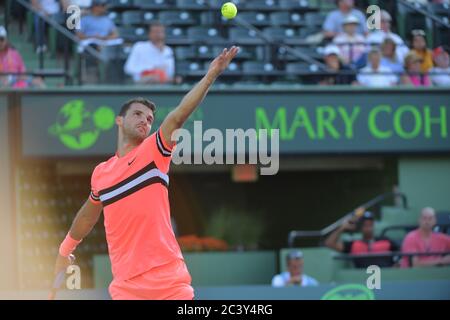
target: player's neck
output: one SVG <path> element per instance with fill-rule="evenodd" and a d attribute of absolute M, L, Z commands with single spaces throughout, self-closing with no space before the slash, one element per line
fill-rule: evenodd
<path fill-rule="evenodd" d="M 127 139 L 125 137 L 121 137 L 119 136 L 118 142 L 118 146 L 116 154 L 119 158 L 123 157 L 129 153 L 131 151 L 136 148 L 139 144 L 138 142 L 133 140 Z"/>

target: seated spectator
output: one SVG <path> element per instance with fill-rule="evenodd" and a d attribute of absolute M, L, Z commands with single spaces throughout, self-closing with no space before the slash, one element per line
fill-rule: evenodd
<path fill-rule="evenodd" d="M 161 24 L 156 22 L 150 25 L 148 35 L 150 40 L 135 43 L 125 64 L 124 69 L 125 73 L 133 77 L 133 80 L 137 83 L 165 83 L 173 81 L 174 75 L 174 67 L 175 63 L 173 50 L 165 44 L 165 27 Z"/>
<path fill-rule="evenodd" d="M 57 21 L 62 22 L 64 18 L 64 14 L 61 8 L 65 6 L 64 0 L 31 0 L 33 8 L 40 12 L 40 13 Z M 35 31 L 35 38 L 36 52 L 38 53 L 47 51 L 46 40 L 46 24 L 44 20 L 39 17 L 40 16 L 35 15 L 34 19 Z"/>
<path fill-rule="evenodd" d="M 26 68 L 22 58 L 19 52 L 12 47 L 10 45 L 7 39 L 7 33 L 6 29 L 2 26 L 0 26 L 0 73 L 19 73 L 19 75 L 0 75 L 0 81 L 1 87 L 5 87 L 22 88 L 27 87 L 26 77 L 20 73 L 26 73 Z"/>
<path fill-rule="evenodd" d="M 425 37 L 426 35 L 423 30 L 414 30 L 411 32 L 412 38 L 411 40 L 412 44 L 412 48 L 410 52 L 412 52 L 419 56 L 422 60 L 421 67 L 421 71 L 426 74 L 433 66 L 432 51 L 425 46 L 427 46 Z"/>
<path fill-rule="evenodd" d="M 340 56 L 344 64 L 352 64 L 359 60 L 363 54 L 366 50 L 365 44 L 365 39 L 363 35 L 356 33 L 359 23 L 359 19 L 352 15 L 348 15 L 343 22 L 343 32 L 338 34 L 333 40 L 333 43 L 339 47 L 340 51 Z"/>
<path fill-rule="evenodd" d="M 303 287 L 310 286 L 317 286 L 319 281 L 303 273 L 304 262 L 303 253 L 300 251 L 291 251 L 286 257 L 287 269 L 288 271 L 282 273 L 274 276 L 272 280 L 272 286 L 275 287 L 299 286 Z"/>
<path fill-rule="evenodd" d="M 436 218 L 434 209 L 430 207 L 427 207 L 422 209 L 419 221 L 419 225 L 418 229 L 412 231 L 406 235 L 402 245 L 402 253 L 448 252 L 450 251 L 450 236 L 443 234 L 444 233 L 433 232 L 433 229 L 436 224 Z M 412 267 L 423 266 L 427 266 L 450 265 L 450 255 L 442 256 L 434 255 L 432 256 L 416 256 L 412 257 Z M 411 266 L 409 257 L 403 257 L 401 263 L 401 267 L 407 267 Z"/>
<path fill-rule="evenodd" d="M 385 39 L 381 45 L 382 58 L 381 59 L 381 66 L 387 67 L 388 68 L 397 75 L 401 75 L 404 71 L 403 64 L 403 60 L 398 60 L 396 52 L 396 43 L 390 38 L 385 38 Z"/>
<path fill-rule="evenodd" d="M 91 7 L 91 14 L 82 17 L 80 23 L 81 29 L 77 31 L 77 35 L 81 40 L 88 39 L 105 40 L 118 39 L 118 34 L 114 22 L 108 17 L 107 12 L 107 0 L 92 0 Z"/>
<path fill-rule="evenodd" d="M 450 86 L 450 64 L 449 53 L 442 48 L 444 47 L 438 47 L 433 50 L 433 58 L 435 66 L 430 71 L 430 76 L 433 84 L 437 86 Z"/>
<path fill-rule="evenodd" d="M 392 73 L 391 69 L 387 67 L 381 65 L 381 52 L 377 49 L 372 49 L 368 54 L 368 62 L 367 66 L 360 70 L 359 74 L 357 75 L 357 79 L 358 83 L 364 86 L 373 87 L 387 87 L 395 85 L 398 83 L 398 77 Z"/>
<path fill-rule="evenodd" d="M 338 9 L 330 12 L 327 16 L 325 20 L 322 28 L 324 33 L 324 37 L 330 39 L 334 38 L 338 34 L 343 32 L 343 22 L 348 15 L 352 15 L 356 17 L 360 22 L 357 29 L 357 33 L 363 35 L 367 33 L 366 20 L 365 15 L 360 11 L 354 8 L 354 0 L 337 0 Z"/>
<path fill-rule="evenodd" d="M 380 24 L 381 29 L 378 29 L 369 33 L 366 40 L 367 44 L 371 45 L 371 46 L 375 45 L 380 46 L 386 38 L 390 38 L 395 42 L 396 46 L 396 53 L 398 61 L 404 61 L 404 57 L 406 56 L 409 51 L 409 49 L 406 45 L 401 37 L 391 31 L 391 25 L 392 19 L 390 14 L 387 11 L 383 10 L 381 12 L 381 26 Z"/>
<path fill-rule="evenodd" d="M 339 57 L 340 52 L 338 47 L 334 45 L 328 45 L 324 51 L 324 60 L 330 75 L 328 75 L 321 77 L 317 80 L 318 84 L 323 85 L 348 85 L 352 84 L 356 82 L 356 78 L 354 74 L 351 73 L 352 69 L 342 63 Z"/>
<path fill-rule="evenodd" d="M 421 57 L 414 52 L 410 52 L 405 58 L 404 66 L 405 70 L 405 74 L 401 78 L 401 84 L 405 85 L 420 86 L 431 86 L 431 81 L 428 74 L 422 72 L 421 67 L 423 61 Z"/>
<path fill-rule="evenodd" d="M 339 252 L 353 255 L 374 253 L 375 254 L 388 253 L 397 251 L 398 247 L 394 242 L 387 238 L 374 237 L 374 217 L 370 212 L 366 211 L 364 213 L 364 208 L 358 208 L 352 218 L 344 222 L 341 226 L 328 236 L 328 238 L 324 241 L 326 246 Z M 393 257 L 371 257 L 367 258 L 355 258 L 353 262 L 356 268 L 366 268 L 371 265 L 376 265 L 380 267 L 389 267 L 393 265 L 394 261 Z M 362 240 L 346 241 L 344 242 L 339 240 L 342 233 L 346 231 L 354 231 L 359 227 L 362 234 Z"/>

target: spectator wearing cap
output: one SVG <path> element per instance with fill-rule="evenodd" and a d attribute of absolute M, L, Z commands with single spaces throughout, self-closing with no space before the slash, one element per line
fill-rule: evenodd
<path fill-rule="evenodd" d="M 338 34 L 343 32 L 343 22 L 348 15 L 355 16 L 359 21 L 357 29 L 357 33 L 363 35 L 367 33 L 366 20 L 365 15 L 360 11 L 354 8 L 354 0 L 338 0 L 336 1 L 338 9 L 330 12 L 326 17 L 322 29 L 323 29 L 324 37 L 330 39 L 334 38 Z"/>
<path fill-rule="evenodd" d="M 368 64 L 364 68 L 360 70 L 357 76 L 357 80 L 360 85 L 371 87 L 387 87 L 395 85 L 398 83 L 398 77 L 393 73 L 391 69 L 385 66 L 381 65 L 381 53 L 378 49 L 374 48 L 368 53 Z"/>
<path fill-rule="evenodd" d="M 427 36 L 423 30 L 418 29 L 411 32 L 412 39 L 411 37 L 412 48 L 410 52 L 412 52 L 419 56 L 422 60 L 421 67 L 421 72 L 426 73 L 433 67 L 433 63 L 432 52 L 431 50 L 427 48 L 426 40 L 425 36 Z"/>
<path fill-rule="evenodd" d="M 287 271 L 283 272 L 280 274 L 274 276 L 272 280 L 272 286 L 275 287 L 302 286 L 300 287 L 314 286 L 318 286 L 318 281 L 315 279 L 303 273 L 304 265 L 304 261 L 303 252 L 296 250 L 291 252 L 287 254 L 286 259 L 287 267 Z"/>
<path fill-rule="evenodd" d="M 335 231 L 331 233 L 325 241 L 326 246 L 339 252 L 354 255 L 356 256 L 360 254 L 378 254 L 394 252 L 398 250 L 398 246 L 387 237 L 375 237 L 374 232 L 374 218 L 371 212 L 365 211 L 365 208 L 358 208 L 350 219 L 348 219 L 339 227 Z M 356 258 L 352 260 L 356 268 L 366 268 L 371 265 L 376 265 L 380 267 L 389 267 L 393 265 L 394 261 L 393 257 L 388 256 L 384 257 L 378 257 Z M 362 240 L 342 241 L 340 239 L 341 234 L 348 231 L 352 232 L 357 230 L 359 228 L 362 235 Z"/>
<path fill-rule="evenodd" d="M 403 241 L 402 248 L 402 253 L 419 253 L 450 252 L 450 236 L 437 232 L 433 232 L 433 229 L 436 224 L 436 218 L 435 211 L 432 207 L 427 207 L 422 209 L 419 221 L 419 225 L 418 229 L 414 230 L 407 234 Z M 432 256 L 415 256 L 411 259 L 413 267 L 420 266 L 427 266 L 450 265 L 450 255 L 442 256 L 434 255 Z M 407 268 L 411 266 L 409 262 L 411 260 L 407 257 L 403 257 L 401 261 L 401 267 Z"/>
<path fill-rule="evenodd" d="M 403 60 L 398 60 L 396 52 L 396 44 L 393 39 L 386 37 L 381 45 L 381 50 L 382 56 L 381 61 L 381 65 L 388 68 L 397 75 L 401 75 L 404 71 L 403 64 Z"/>
<path fill-rule="evenodd" d="M 381 10 L 381 20 L 380 29 L 375 30 L 369 33 L 366 39 L 367 44 L 371 46 L 375 45 L 377 46 L 381 45 L 386 38 L 390 38 L 395 42 L 396 46 L 396 53 L 398 61 L 404 61 L 404 58 L 409 51 L 409 48 L 405 44 L 402 38 L 397 34 L 391 31 L 391 25 L 392 19 L 390 14 L 385 10 Z"/>
<path fill-rule="evenodd" d="M 430 71 L 430 77 L 433 84 L 437 86 L 450 86 L 450 63 L 449 54 L 442 46 L 434 49 L 433 52 L 433 59 L 435 66 Z"/>
<path fill-rule="evenodd" d="M 49 17 L 59 22 L 63 22 L 64 15 L 61 9 L 65 7 L 65 0 L 59 0 L 61 1 L 53 0 L 32 0 L 31 3 L 33 8 L 45 16 Z M 36 14 L 34 19 L 35 29 L 36 53 L 44 52 L 47 50 L 46 41 L 46 25 L 44 20 L 38 16 Z"/>
<path fill-rule="evenodd" d="M 365 39 L 363 35 L 357 33 L 357 29 L 360 22 L 357 17 L 352 15 L 348 15 L 343 22 L 343 32 L 338 34 L 333 40 L 333 43 L 339 47 L 340 52 L 340 56 L 344 64 L 352 64 L 359 60 L 366 50 L 365 43 Z"/>
<path fill-rule="evenodd" d="M 124 67 L 125 73 L 133 77 L 133 80 L 137 83 L 142 83 L 146 84 L 153 83 L 165 83 L 173 81 L 174 77 L 174 69 L 175 61 L 173 51 L 170 47 L 165 44 L 165 26 L 158 22 L 155 22 L 150 25 L 148 34 L 149 40 L 135 43 L 132 48 Z"/>
<path fill-rule="evenodd" d="M 331 74 L 319 78 L 317 81 L 319 85 L 348 85 L 356 83 L 356 76 L 352 73 L 352 69 L 348 66 L 343 64 L 339 57 L 340 53 L 339 48 L 335 45 L 331 44 L 324 48 L 323 54 L 325 63 L 327 67 L 327 71 Z"/>
<path fill-rule="evenodd" d="M 91 10 L 90 14 L 86 15 L 81 18 L 80 25 L 81 29 L 77 31 L 77 35 L 81 40 L 88 39 L 109 40 L 118 38 L 118 33 L 115 25 L 111 18 L 107 14 L 107 0 L 92 0 L 91 5 Z"/>
<path fill-rule="evenodd" d="M 19 73 L 17 74 L 10 74 L 0 75 L 0 81 L 1 87 L 23 88 L 27 86 L 24 76 L 19 75 L 26 72 L 26 68 L 22 58 L 19 52 L 10 45 L 7 38 L 7 33 L 6 29 L 2 26 L 0 26 L 0 73 Z"/>
<path fill-rule="evenodd" d="M 423 59 L 412 50 L 405 58 L 404 64 L 405 72 L 401 78 L 401 84 L 406 85 L 410 85 L 418 87 L 423 86 L 429 86 L 432 84 L 429 75 L 421 70 L 421 66 L 423 63 Z"/>

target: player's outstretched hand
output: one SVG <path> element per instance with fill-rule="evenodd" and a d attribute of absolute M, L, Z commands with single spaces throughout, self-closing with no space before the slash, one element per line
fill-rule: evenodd
<path fill-rule="evenodd" d="M 239 50 L 239 48 L 235 46 L 233 46 L 229 49 L 224 49 L 221 54 L 214 59 L 211 63 L 209 67 L 208 74 L 216 78 L 226 69 L 232 60 L 237 54 Z"/>

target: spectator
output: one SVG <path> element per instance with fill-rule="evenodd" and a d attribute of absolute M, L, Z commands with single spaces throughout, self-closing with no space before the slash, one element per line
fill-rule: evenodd
<path fill-rule="evenodd" d="M 356 33 L 359 23 L 359 19 L 352 15 L 348 15 L 343 22 L 343 32 L 338 34 L 332 41 L 339 47 L 340 51 L 340 56 L 344 64 L 352 64 L 359 60 L 366 50 L 365 44 L 365 39 L 363 35 Z"/>
<path fill-rule="evenodd" d="M 450 63 L 449 54 L 442 47 L 438 47 L 433 50 L 433 57 L 434 63 L 436 67 L 432 68 L 430 72 L 431 79 L 433 84 L 437 86 L 450 86 Z"/>
<path fill-rule="evenodd" d="M 324 60 L 330 75 L 326 75 L 325 77 L 321 77 L 317 82 L 321 85 L 349 85 L 355 83 L 356 79 L 355 75 L 352 73 L 352 69 L 341 62 L 339 56 L 340 52 L 338 47 L 334 45 L 328 45 L 324 51 Z"/>
<path fill-rule="evenodd" d="M 374 216 L 368 211 L 364 212 L 365 208 L 358 208 L 356 211 L 354 216 L 346 221 L 325 240 L 325 245 L 330 248 L 340 252 L 353 255 L 374 253 L 375 254 L 388 253 L 398 251 L 398 246 L 388 238 L 380 238 L 374 236 Z M 381 267 L 388 267 L 393 265 L 394 261 L 392 257 L 371 257 L 367 258 L 358 258 L 352 259 L 356 268 L 366 268 L 371 265 L 377 265 Z M 341 234 L 346 231 L 355 231 L 357 228 L 357 224 L 358 224 L 362 234 L 362 240 L 347 241 L 343 242 L 339 240 Z"/>
<path fill-rule="evenodd" d="M 118 35 L 115 24 L 107 15 L 107 0 L 92 0 L 91 7 L 91 14 L 82 17 L 80 23 L 82 28 L 77 32 L 77 36 L 82 40 L 87 39 L 106 40 L 117 39 Z"/>
<path fill-rule="evenodd" d="M 373 87 L 386 87 L 396 85 L 398 82 L 398 77 L 392 73 L 391 69 L 387 67 L 381 65 L 381 52 L 377 49 L 372 49 L 368 54 L 368 65 L 359 71 L 357 78 L 358 83 L 364 86 Z"/>
<path fill-rule="evenodd" d="M 275 287 L 299 286 L 303 287 L 310 286 L 317 286 L 319 281 L 303 273 L 304 262 L 303 253 L 300 251 L 292 251 L 286 256 L 286 260 L 287 266 L 288 271 L 282 273 L 274 276 L 272 280 L 272 286 Z"/>
<path fill-rule="evenodd" d="M 357 33 L 363 35 L 367 33 L 366 20 L 365 15 L 360 11 L 354 8 L 354 0 L 336 0 L 338 9 L 330 12 L 327 16 L 323 25 L 324 38 L 333 38 L 339 33 L 343 33 L 343 27 L 342 29 L 343 22 L 348 15 L 352 15 L 356 17 L 360 22 L 357 29 Z"/>
<path fill-rule="evenodd" d="M 64 18 L 64 15 L 61 9 L 61 6 L 65 6 L 64 0 L 59 1 L 55 0 L 32 0 L 32 7 L 42 14 L 55 20 L 59 22 L 62 22 Z M 34 19 L 35 29 L 36 53 L 44 52 L 47 50 L 46 41 L 46 25 L 44 20 L 37 15 L 36 14 Z"/>
<path fill-rule="evenodd" d="M 20 73 L 17 75 L 9 74 L 0 75 L 0 79 L 1 87 L 23 88 L 27 86 L 26 80 L 25 76 L 19 74 L 26 72 L 26 68 L 24 64 L 23 60 L 19 52 L 12 47 L 10 45 L 7 39 L 7 33 L 6 29 L 2 26 L 0 26 L 0 73 Z"/>
<path fill-rule="evenodd" d="M 404 66 L 405 70 L 405 74 L 401 78 L 401 84 L 405 85 L 422 86 L 431 86 L 431 81 L 428 74 L 424 74 L 421 70 L 421 66 L 423 61 L 422 58 L 412 51 L 405 58 Z"/>
<path fill-rule="evenodd" d="M 427 207 L 422 209 L 419 221 L 419 225 L 418 229 L 414 230 L 407 234 L 403 242 L 402 249 L 402 253 L 416 253 L 439 252 L 450 252 L 450 236 L 443 234 L 444 233 L 433 232 L 433 229 L 436 224 L 436 218 L 434 209 L 430 207 Z M 434 256 L 416 256 L 412 257 L 412 267 L 421 266 L 427 266 L 450 265 L 450 255 L 442 256 L 432 255 Z M 410 267 L 409 257 L 403 257 L 401 263 L 401 267 Z"/>
<path fill-rule="evenodd" d="M 370 32 L 366 40 L 367 44 L 372 45 L 381 45 L 386 38 L 391 38 L 395 42 L 396 46 L 396 53 L 398 61 L 404 61 L 404 57 L 405 57 L 409 50 L 400 36 L 396 34 L 391 31 L 391 25 L 392 19 L 390 14 L 387 11 L 383 10 L 381 12 L 381 26 L 380 24 L 381 29 Z"/>
<path fill-rule="evenodd" d="M 413 30 L 411 34 L 412 36 L 412 51 L 422 59 L 421 70 L 423 73 L 427 73 L 433 67 L 433 63 L 432 54 L 431 50 L 426 47 L 426 43 L 425 32 L 422 30 Z"/>
<path fill-rule="evenodd" d="M 173 50 L 165 44 L 165 29 L 163 25 L 157 22 L 150 25 L 148 34 L 149 38 L 149 41 L 136 42 L 133 47 L 124 67 L 125 73 L 133 77 L 133 80 L 138 83 L 166 83 L 172 81 L 174 77 L 174 66 L 175 64 Z"/>
<path fill-rule="evenodd" d="M 399 61 L 396 52 L 396 44 L 394 40 L 390 38 L 385 38 L 381 46 L 382 57 L 381 60 L 381 66 L 383 66 L 389 68 L 390 70 L 398 75 L 402 74 L 404 71 L 403 64 L 403 60 Z"/>

